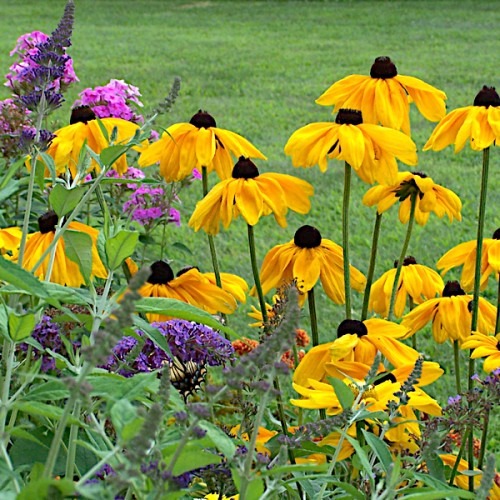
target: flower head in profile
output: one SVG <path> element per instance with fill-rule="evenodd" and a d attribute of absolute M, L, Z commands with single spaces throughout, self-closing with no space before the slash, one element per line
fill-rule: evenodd
<path fill-rule="evenodd" d="M 295 131 L 289 139 L 284 150 L 286 154 L 292 157 L 293 167 L 311 167 L 318 164 L 322 172 L 326 172 L 328 159 L 335 159 L 347 162 L 364 182 L 372 184 L 376 181 L 382 184 L 391 184 L 395 182 L 398 169 L 397 159 L 406 164 L 413 166 L 417 164 L 416 146 L 410 137 L 396 130 L 368 123 L 364 123 L 362 113 L 358 110 L 341 108 L 338 113 L 334 123 L 330 122 L 322 122 L 309 124 Z"/>
<path fill-rule="evenodd" d="M 118 118 L 105 118 L 99 121 L 106 129 L 108 137 L 104 135 L 96 116 L 89 107 L 83 106 L 72 110 L 70 125 L 57 130 L 47 152 L 54 159 L 57 175 L 62 175 L 68 168 L 75 179 L 77 175 L 77 167 L 82 148 L 85 144 L 93 151 L 98 154 L 110 145 L 110 138 L 116 133 L 116 138 L 113 144 L 127 144 L 135 135 L 139 128 L 137 124 Z M 115 170 L 122 175 L 128 168 L 126 157 L 122 154 L 114 165 Z M 89 171 L 100 169 L 97 163 L 93 159 Z"/>
<path fill-rule="evenodd" d="M 206 111 L 199 110 L 191 119 L 189 123 L 179 123 L 171 126 L 163 133 L 161 138 L 143 151 L 139 159 L 139 166 L 146 167 L 159 162 L 160 172 L 167 182 L 173 182 L 180 181 L 192 174 L 194 169 L 200 169 L 205 166 L 208 172 L 215 170 L 221 180 L 230 178 L 234 162 L 233 158 L 243 157 L 265 159 L 267 158 L 247 140 L 234 132 L 216 127 L 216 120 Z"/>
<path fill-rule="evenodd" d="M 163 261 L 156 261 L 151 266 L 151 273 L 147 281 L 137 292 L 144 297 L 160 297 L 176 299 L 208 311 L 212 314 L 219 313 L 230 314 L 234 312 L 236 308 L 236 301 L 231 294 L 213 284 L 194 267 L 181 274 L 180 276 L 175 277 L 172 269 L 169 264 Z M 167 321 L 169 318 L 163 315 L 154 313 L 147 315 L 149 321 Z"/>
<path fill-rule="evenodd" d="M 432 179 L 422 172 L 398 172 L 396 182 L 391 185 L 381 185 L 370 188 L 365 194 L 362 201 L 367 206 L 377 205 L 377 213 L 383 213 L 399 201 L 399 219 L 404 224 L 408 222 L 410 216 L 412 195 L 416 195 L 415 220 L 420 225 L 426 225 L 431 211 L 441 218 L 446 215 L 451 223 L 454 219 L 461 220 L 461 202 L 459 198 L 454 192 L 435 183 Z"/>
<path fill-rule="evenodd" d="M 299 298 L 299 304 L 303 306 L 308 292 L 321 280 L 322 286 L 329 298 L 338 304 L 343 304 L 345 300 L 343 265 L 343 251 L 341 247 L 332 241 L 322 238 L 321 233 L 314 227 L 306 225 L 297 230 L 293 239 L 288 243 L 273 247 L 264 258 L 260 272 L 260 277 L 263 293 L 268 293 L 271 289 L 295 282 L 300 293 Z M 363 291 L 366 283 L 366 277 L 351 264 L 350 268 L 351 286 L 359 292 Z"/>
<path fill-rule="evenodd" d="M 273 214 L 278 224 L 282 227 L 287 227 L 286 216 L 288 209 L 305 215 L 310 209 L 309 197 L 313 194 L 314 189 L 308 182 L 286 174 L 272 173 L 259 174 L 259 170 L 253 162 L 247 158 L 240 157 L 233 169 L 231 178 L 220 181 L 202 200 L 198 202 L 189 222 L 189 226 L 196 231 L 202 228 L 209 234 L 218 234 L 221 223 L 226 230 L 233 219 L 241 215 L 249 225 L 254 226 L 262 216 Z"/>
<path fill-rule="evenodd" d="M 22 266 L 26 270 L 30 271 L 38 262 L 40 258 L 50 245 L 54 239 L 56 225 L 58 224 L 58 217 L 55 212 L 50 211 L 38 218 L 39 231 L 28 235 Z M 64 233 L 57 243 L 52 271 L 49 281 L 72 287 L 79 287 L 86 283 L 77 263 L 71 260 L 67 255 L 65 248 Z M 74 221 L 69 223 L 67 229 L 88 234 L 92 242 L 92 260 L 91 277 L 107 278 L 107 272 L 99 256 L 97 248 L 97 238 L 100 231 L 80 222 Z M 46 280 L 50 258 L 48 254 L 34 274 L 42 280 Z"/>
<path fill-rule="evenodd" d="M 453 268 L 463 266 L 460 281 L 461 285 L 465 291 L 472 291 L 474 287 L 475 267 L 477 244 L 477 240 L 473 240 L 467 242 L 461 243 L 444 254 L 437 263 L 437 267 L 443 275 Z M 500 227 L 494 233 L 492 238 L 483 238 L 482 253 L 480 286 L 483 291 L 486 288 L 489 276 L 492 274 L 498 279 L 500 271 Z"/>
<path fill-rule="evenodd" d="M 472 306 L 473 296 L 466 294 L 457 281 L 449 281 L 445 286 L 440 297 L 425 301 L 403 317 L 402 325 L 410 329 L 409 335 L 413 335 L 428 323 L 432 321 L 432 332 L 435 341 L 440 344 L 448 340 L 461 343 L 469 338 L 471 334 Z M 495 331 L 496 308 L 480 296 L 479 301 L 479 309 L 477 330 L 481 333 L 486 335 Z"/>
<path fill-rule="evenodd" d="M 494 87 L 483 86 L 482 90 L 475 97 L 473 105 L 455 109 L 449 113 L 438 123 L 424 147 L 424 151 L 431 149 L 437 151 L 441 150 L 451 144 L 455 144 L 455 153 L 460 152 L 468 141 L 472 150 L 481 151 L 494 144 L 498 146 L 500 139 L 500 97 Z"/>
<path fill-rule="evenodd" d="M 417 263 L 415 257 L 409 256 L 404 259 L 397 287 L 396 298 L 394 308 L 394 315 L 399 319 L 403 314 L 409 298 L 416 304 L 420 304 L 426 300 L 434 298 L 441 293 L 444 287 L 444 283 L 440 275 L 435 271 L 428 267 Z M 388 316 L 390 301 L 396 273 L 397 262 L 395 262 L 395 267 L 385 273 L 377 280 L 373 283 L 370 294 L 369 309 L 384 317 Z"/>
<path fill-rule="evenodd" d="M 483 366 L 484 370 L 489 373 L 494 371 L 500 369 L 500 333 L 495 336 L 491 335 L 485 335 L 481 333 L 474 333 L 461 345 L 462 349 L 472 349 L 471 357 L 472 359 L 485 358 Z"/>
<path fill-rule="evenodd" d="M 415 103 L 416 107 L 425 118 L 431 121 L 438 121 L 445 115 L 446 109 L 445 104 L 446 94 L 440 90 L 415 77 L 399 75 L 396 66 L 389 57 L 382 56 L 376 58 L 370 70 L 370 76 L 358 75 L 350 75 L 336 82 L 315 101 L 319 104 L 327 106 L 334 105 L 334 112 L 342 108 L 360 109 L 366 123 L 378 124 L 410 134 L 410 103 Z"/>

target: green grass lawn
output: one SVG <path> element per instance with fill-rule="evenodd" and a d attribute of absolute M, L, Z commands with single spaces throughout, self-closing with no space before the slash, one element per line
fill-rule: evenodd
<path fill-rule="evenodd" d="M 253 142 L 269 159 L 258 164 L 261 171 L 277 171 L 301 176 L 315 186 L 312 210 L 307 216 L 290 215 L 288 228 L 280 229 L 271 217 L 261 221 L 255 229 L 260 260 L 273 245 L 289 241 L 298 227 L 307 223 L 318 227 L 325 237 L 341 243 L 341 217 L 343 165 L 333 162 L 325 175 L 317 169 L 294 169 L 282 150 L 292 131 L 310 122 L 331 120 L 331 110 L 314 102 L 334 81 L 353 73 L 367 74 L 375 56 L 390 55 L 401 74 L 416 76 L 448 93 L 448 110 L 469 105 L 484 84 L 500 87 L 498 67 L 500 11 L 498 2 L 473 0 L 453 1 L 260 1 L 76 0 L 76 18 L 71 53 L 80 84 L 69 91 L 65 108 L 57 113 L 55 126 L 66 124 L 71 102 L 83 88 L 105 84 L 112 78 L 121 79 L 140 87 L 146 107 L 151 109 L 165 96 L 175 75 L 182 78 L 181 94 L 171 114 L 160 117 L 157 124 L 164 128 L 175 122 L 186 121 L 201 107 L 216 118 L 218 126 L 240 133 Z M 475 238 L 482 155 L 466 150 L 455 156 L 451 148 L 438 152 L 420 152 L 434 125 L 412 110 L 412 132 L 420 153 L 418 169 L 457 193 L 463 201 L 463 222 L 451 224 L 432 215 L 426 227 L 415 229 L 409 252 L 421 263 L 432 266 L 445 251 L 460 242 Z M 56 25 L 64 9 L 64 1 L 56 0 L 14 2 L 1 0 L 0 69 L 6 74 L 10 61 L 8 55 L 19 35 L 35 29 L 50 32 Z M 197 184 L 183 194 L 183 228 L 170 227 L 168 237 L 170 242 L 181 241 L 192 249 L 193 256 L 171 250 L 175 268 L 194 263 L 206 271 L 211 270 L 205 235 L 192 233 L 186 223 L 202 190 Z M 366 273 L 375 211 L 362 205 L 360 199 L 368 187 L 354 177 L 351 208 L 351 261 Z M 222 270 L 251 278 L 244 221 L 238 220 L 216 238 Z M 383 220 L 379 259 L 376 271 L 377 278 L 399 255 L 406 228 L 400 225 L 394 208 Z M 500 153 L 492 150 L 485 234 L 489 237 L 500 224 Z M 344 310 L 318 294 L 320 337 L 323 341 L 332 339 Z M 451 350 L 449 345 L 437 346 L 427 341 L 430 357 L 450 366 Z M 246 335 L 246 307 L 230 323 Z M 492 300 L 496 297 L 492 281 L 487 296 Z M 0 97 L 8 97 L 8 89 L 2 89 Z"/>

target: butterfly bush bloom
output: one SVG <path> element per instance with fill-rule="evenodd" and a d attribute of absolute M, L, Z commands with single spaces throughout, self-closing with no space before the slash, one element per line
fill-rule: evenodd
<path fill-rule="evenodd" d="M 477 246 L 477 240 L 472 240 L 458 245 L 447 252 L 441 257 L 437 263 L 437 267 L 443 275 L 453 268 L 463 266 L 460 281 L 461 285 L 465 291 L 472 291 L 474 287 L 475 270 L 475 266 Z M 498 281 L 500 270 L 500 227 L 494 233 L 492 238 L 484 238 L 482 242 L 482 250 L 480 286 L 483 291 L 486 288 L 489 276 L 493 274 Z"/>
<path fill-rule="evenodd" d="M 292 158 L 293 167 L 311 167 L 318 164 L 322 172 L 326 171 L 328 167 L 327 159 L 335 159 L 347 162 L 364 182 L 372 184 L 376 181 L 382 184 L 391 184 L 395 182 L 398 170 L 397 159 L 404 163 L 412 166 L 417 164 L 416 144 L 408 136 L 396 130 L 369 123 L 364 123 L 362 114 L 360 110 L 341 108 L 338 113 L 334 123 L 330 122 L 311 123 L 295 131 L 288 140 L 283 151 Z"/>
<path fill-rule="evenodd" d="M 209 234 L 218 234 L 221 224 L 227 229 L 233 219 L 241 215 L 249 225 L 253 226 L 257 224 L 261 216 L 273 214 L 278 224 L 282 227 L 287 227 L 286 214 L 289 209 L 301 214 L 306 214 L 310 209 L 309 197 L 313 194 L 314 189 L 308 182 L 286 174 L 272 173 L 260 174 L 255 164 L 248 158 L 240 157 L 233 169 L 231 178 L 223 180 L 216 185 L 212 189 L 202 200 L 198 202 L 188 224 L 197 232 L 201 227 Z"/>
<path fill-rule="evenodd" d="M 119 118 L 136 123 L 144 123 L 144 117 L 136 112 L 135 107 L 142 107 L 143 103 L 140 100 L 141 94 L 138 87 L 132 85 L 127 83 L 123 80 L 111 79 L 109 83 L 103 86 L 97 86 L 94 88 L 87 88 L 80 92 L 79 97 L 74 103 L 72 107 L 85 106 L 89 106 L 98 118 Z"/>
<path fill-rule="evenodd" d="M 0 152 L 3 157 L 8 159 L 13 158 L 18 158 L 21 154 L 25 152 L 24 148 L 19 145 L 21 134 L 24 132 L 30 132 L 35 130 L 31 121 L 30 116 L 31 112 L 21 107 L 13 99 L 10 98 L 0 101 Z"/>
<path fill-rule="evenodd" d="M 454 143 L 455 154 L 461 151 L 468 141 L 472 150 L 481 151 L 493 145 L 499 146 L 500 142 L 500 97 L 494 87 L 483 86 L 482 90 L 476 95 L 473 105 L 455 109 L 449 113 L 438 123 L 424 147 L 424 151 L 431 149 L 437 151 L 441 150 Z"/>
<path fill-rule="evenodd" d="M 370 76 L 358 75 L 350 75 L 336 82 L 317 99 L 316 103 L 327 106 L 334 105 L 334 113 L 341 108 L 349 108 L 361 110 L 366 123 L 380 124 L 387 127 L 402 131 L 406 134 L 410 135 L 410 103 L 414 102 L 417 108 L 425 118 L 431 121 L 438 121 L 446 114 L 445 102 L 447 94 L 417 78 L 398 74 L 396 66 L 389 57 L 383 56 L 376 58 L 370 70 Z"/>
<path fill-rule="evenodd" d="M 451 223 L 454 219 L 461 220 L 461 209 L 462 205 L 460 199 L 454 192 L 435 183 L 432 179 L 422 172 L 398 172 L 395 183 L 388 185 L 381 185 L 370 188 L 363 197 L 362 202 L 367 206 L 377 205 L 377 213 L 383 213 L 399 201 L 399 219 L 404 224 L 409 221 L 411 206 L 411 196 L 416 194 L 415 219 L 418 224 L 423 226 L 427 223 L 430 213 L 434 212 L 440 219 L 446 215 Z"/>

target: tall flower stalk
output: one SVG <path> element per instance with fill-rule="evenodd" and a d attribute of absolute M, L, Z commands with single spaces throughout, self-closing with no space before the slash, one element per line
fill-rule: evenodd
<path fill-rule="evenodd" d="M 349 206 L 351 186 L 351 166 L 345 161 L 344 170 L 344 189 L 343 198 L 342 221 L 343 260 L 344 272 L 345 298 L 345 303 L 346 319 L 350 319 L 352 314 L 351 297 L 350 269 L 349 242 Z"/>
<path fill-rule="evenodd" d="M 248 239 L 251 262 L 252 271 L 254 279 L 255 286 L 257 293 L 260 307 L 262 315 L 262 322 L 265 330 L 266 330 L 268 321 L 266 305 L 265 299 L 263 291 L 259 274 L 259 269 L 257 263 L 256 251 L 255 244 L 255 238 L 253 228 L 250 224 L 247 224 Z"/>

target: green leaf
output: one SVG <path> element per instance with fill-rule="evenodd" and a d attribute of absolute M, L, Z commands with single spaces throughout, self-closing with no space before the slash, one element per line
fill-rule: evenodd
<path fill-rule="evenodd" d="M 343 409 L 346 410 L 351 409 L 355 399 L 354 395 L 352 391 L 342 380 L 335 378 L 328 378 L 329 383 L 333 386 L 336 395 Z"/>
<path fill-rule="evenodd" d="M 217 464 L 223 461 L 221 457 L 213 453 L 211 453 L 203 449 L 199 446 L 192 446 L 191 442 L 190 444 L 184 447 L 182 453 L 176 461 L 173 470 L 173 475 L 179 475 L 191 470 L 207 466 L 213 464 Z"/>
<path fill-rule="evenodd" d="M 31 295 L 42 298 L 48 298 L 48 295 L 42 283 L 32 274 L 26 271 L 16 264 L 0 256 L 0 280 L 13 285 L 22 290 L 29 293 Z"/>
<path fill-rule="evenodd" d="M 60 184 L 56 184 L 52 189 L 49 196 L 49 203 L 58 216 L 61 217 L 71 212 L 77 206 L 84 194 L 85 188 L 80 186 L 71 189 L 67 189 Z"/>
<path fill-rule="evenodd" d="M 50 404 L 46 404 L 41 402 L 35 401 L 17 401 L 13 404 L 13 408 L 30 415 L 37 415 L 56 420 L 59 420 L 63 414 L 64 409 Z M 80 424 L 79 420 L 75 418 L 70 416 L 68 420 L 69 425 L 73 424 L 78 425 Z"/>
<path fill-rule="evenodd" d="M 40 478 L 27 484 L 21 491 L 17 497 L 17 500 L 32 500 L 36 498 L 38 500 L 51 500 L 57 498 L 63 498 L 71 496 L 75 493 L 75 484 L 73 480 L 65 479 L 64 478 L 60 479 Z"/>
<path fill-rule="evenodd" d="M 387 445 L 377 436 L 371 433 L 366 431 L 365 429 L 361 429 L 367 443 L 374 452 L 378 458 L 382 466 L 383 470 L 387 473 L 393 460 L 391 454 Z"/>
<path fill-rule="evenodd" d="M 56 174 L 56 168 L 54 160 L 49 154 L 45 153 L 39 153 L 39 155 L 42 160 L 44 167 L 46 167 L 49 171 L 52 179 L 56 179 L 57 175 Z M 44 176 L 45 174 L 45 168 L 42 171 Z M 43 190 L 43 185 L 42 188 Z"/>
<path fill-rule="evenodd" d="M 68 258 L 77 264 L 86 283 L 89 283 L 92 270 L 92 239 L 87 233 L 71 230 L 66 230 L 64 236 L 65 250 Z"/>
<path fill-rule="evenodd" d="M 22 157 L 15 161 L 11 165 L 7 171 L 3 176 L 0 182 L 0 190 L 3 190 L 12 184 L 17 184 L 17 180 L 12 180 L 17 171 L 25 165 L 26 161 L 26 157 Z M 2 171 L 4 171 L 4 166 L 2 166 Z"/>
<path fill-rule="evenodd" d="M 25 392 L 23 398 L 26 401 L 55 401 L 63 399 L 69 397 L 69 392 L 67 386 L 59 380 L 53 380 L 41 384 L 32 388 L 29 392 Z"/>
<path fill-rule="evenodd" d="M 218 321 L 209 313 L 184 302 L 168 298 L 142 298 L 135 303 L 136 311 L 144 314 L 155 313 L 196 322 L 197 323 L 206 325 L 216 330 L 227 333 L 231 337 L 238 338 L 241 336 L 227 326 L 223 325 Z"/>
<path fill-rule="evenodd" d="M 92 387 L 91 395 L 94 397 L 101 397 L 110 402 L 117 402 L 122 399 L 126 399 L 130 401 L 135 399 L 144 398 L 145 393 L 157 391 L 159 382 L 156 373 L 143 373 L 137 374 L 132 378 L 126 378 L 120 375 L 106 372 L 100 374 L 94 373 L 90 375 L 86 379 Z"/>
<path fill-rule="evenodd" d="M 346 438 L 354 448 L 361 465 L 367 474 L 369 478 L 371 487 L 375 486 L 374 485 L 374 481 L 372 475 L 372 468 L 369 461 L 366 453 L 361 446 L 358 440 L 346 434 Z"/>
<path fill-rule="evenodd" d="M 130 146 L 117 145 L 113 145 L 106 148 L 101 151 L 100 156 L 101 162 L 105 165 L 109 166 L 116 162 L 118 159 L 130 149 Z"/>
<path fill-rule="evenodd" d="M 125 441 L 135 436 L 140 430 L 144 420 L 142 417 L 138 417 L 137 408 L 125 399 L 121 399 L 112 406 L 110 413 L 111 420 L 118 435 Z"/>
<path fill-rule="evenodd" d="M 236 451 L 236 445 L 233 439 L 232 439 L 224 432 L 217 426 L 207 421 L 203 421 L 198 424 L 198 426 L 206 431 L 206 436 L 211 439 L 214 445 L 228 460 L 232 460 Z"/>
<path fill-rule="evenodd" d="M 437 490 L 434 488 L 419 488 L 419 492 L 413 492 L 407 495 L 400 497 L 403 500 L 438 500 L 452 498 L 459 498 L 474 499 L 476 498 L 475 494 L 464 490 L 454 489 L 445 489 Z"/>
<path fill-rule="evenodd" d="M 19 315 L 12 311 L 9 315 L 8 322 L 9 337 L 15 342 L 19 342 L 26 338 L 30 336 L 35 326 L 35 315 L 32 313 L 28 313 Z"/>
<path fill-rule="evenodd" d="M 139 233 L 138 232 L 122 230 L 112 237 L 107 239 L 105 243 L 105 248 L 108 266 L 111 270 L 115 270 L 121 265 L 124 260 L 132 255 L 138 242 Z"/>
<path fill-rule="evenodd" d="M 0 202 L 3 202 L 8 199 L 12 197 L 20 188 L 20 182 L 17 180 L 12 180 L 8 185 L 0 189 Z"/>
<path fill-rule="evenodd" d="M 359 491 L 356 487 L 348 483 L 341 481 L 333 480 L 335 481 L 331 481 L 331 484 L 340 488 L 346 492 L 348 495 L 349 493 L 349 498 L 350 498 L 358 500 L 363 500 L 365 499 L 365 495 Z"/>

